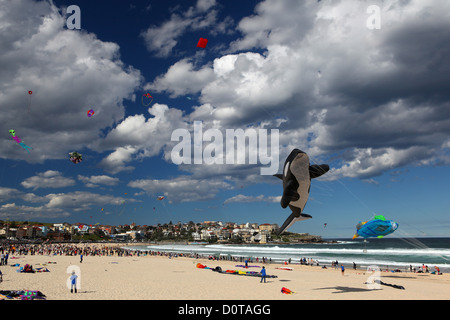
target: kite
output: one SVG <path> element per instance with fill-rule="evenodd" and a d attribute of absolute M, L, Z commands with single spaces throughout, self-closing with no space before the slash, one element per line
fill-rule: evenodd
<path fill-rule="evenodd" d="M 24 144 L 21 139 L 15 136 L 15 130 L 11 129 L 10 131 L 9 129 L 9 133 L 11 134 L 14 141 L 21 146 L 28 152 L 30 151 L 28 150 L 33 148 L 31 147 L 30 147 Z"/>
<path fill-rule="evenodd" d="M 375 237 L 382 238 L 387 235 L 394 232 L 398 227 L 397 223 L 391 220 L 387 220 L 384 216 L 380 215 L 376 215 L 373 220 L 363 222 L 359 222 L 357 226 L 356 225 L 357 230 L 355 234 L 352 239 L 354 239 L 360 236 L 364 238 Z"/>
<path fill-rule="evenodd" d="M 219 266 L 215 267 L 216 268 L 207 267 L 207 266 L 200 263 L 197 263 L 196 267 L 202 269 L 208 269 L 218 273 L 225 274 L 241 275 L 248 276 L 259 277 L 262 275 L 258 272 L 254 271 L 245 271 L 232 269 L 224 270 Z M 273 275 L 266 275 L 267 278 L 276 278 L 279 276 Z"/>
<path fill-rule="evenodd" d="M 70 158 L 70 160 L 75 164 L 76 164 L 82 161 L 82 154 L 80 154 L 77 152 L 71 152 L 70 154 L 69 152 Z"/>
<path fill-rule="evenodd" d="M 285 294 L 292 294 L 297 292 L 294 292 L 287 288 L 283 287 L 282 286 L 281 292 Z"/>
<path fill-rule="evenodd" d="M 328 223 L 324 223 L 324 228 L 326 228 L 327 224 Z"/>
<path fill-rule="evenodd" d="M 204 48 L 206 47 L 208 40 L 204 38 L 200 38 L 197 44 L 197 47 Z"/>
<path fill-rule="evenodd" d="M 87 116 L 89 117 L 93 116 L 95 114 L 94 110 L 90 109 L 89 111 L 88 109 Z"/>
<path fill-rule="evenodd" d="M 147 93 L 143 95 L 142 98 L 142 104 L 147 107 L 148 106 L 152 103 L 153 99 L 153 97 L 149 94 L 151 93 Z M 151 99 L 150 102 L 149 101 L 146 105 L 144 102 L 144 97 L 148 98 L 146 99 Z"/>
<path fill-rule="evenodd" d="M 289 271 L 293 271 L 293 268 L 289 267 L 276 267 L 276 269 L 285 270 Z"/>
<path fill-rule="evenodd" d="M 162 196 L 159 196 L 158 195 L 157 200 L 162 200 L 166 197 Z"/>
<path fill-rule="evenodd" d="M 275 174 L 274 176 L 282 180 L 283 182 L 283 194 L 280 203 L 283 209 L 289 206 L 292 212 L 291 214 L 277 231 L 278 236 L 279 235 L 290 227 L 296 222 L 311 218 L 313 217 L 302 212 L 307 202 L 309 194 L 311 182 L 311 179 L 319 177 L 330 170 L 328 164 L 314 165 L 310 165 L 308 155 L 304 152 L 298 149 L 294 149 L 287 158 L 284 165 L 283 174 Z"/>

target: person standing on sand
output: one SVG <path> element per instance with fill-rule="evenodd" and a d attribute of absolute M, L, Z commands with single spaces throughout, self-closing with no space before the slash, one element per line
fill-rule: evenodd
<path fill-rule="evenodd" d="M 78 276 L 75 273 L 75 271 L 72 271 L 72 274 L 70 278 L 71 284 L 71 293 L 73 293 L 73 289 L 76 294 L 77 292 L 76 284 Z"/>
<path fill-rule="evenodd" d="M 345 269 L 343 265 L 341 263 L 341 273 L 343 277 L 344 275 L 344 273 Z"/>
<path fill-rule="evenodd" d="M 261 274 L 261 280 L 260 282 L 261 284 L 264 278 L 264 283 L 266 283 L 266 270 L 264 266 L 263 266 L 260 272 Z"/>
<path fill-rule="evenodd" d="M 80 263 L 82 263 L 83 259 L 83 254 L 80 254 Z"/>

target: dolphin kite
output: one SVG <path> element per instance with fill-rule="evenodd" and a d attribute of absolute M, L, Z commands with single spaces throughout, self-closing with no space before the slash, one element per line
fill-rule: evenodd
<path fill-rule="evenodd" d="M 292 211 L 291 215 L 286 220 L 281 227 L 277 230 L 277 234 L 279 235 L 290 227 L 296 222 L 312 218 L 313 217 L 302 212 L 307 202 L 309 194 L 311 182 L 311 179 L 318 177 L 329 171 L 329 167 L 327 164 L 315 165 L 310 165 L 309 158 L 306 153 L 298 149 L 294 149 L 287 158 L 284 165 L 283 174 L 276 174 L 273 176 L 280 178 L 283 182 L 283 194 L 280 202 L 283 209 L 288 206 Z"/>

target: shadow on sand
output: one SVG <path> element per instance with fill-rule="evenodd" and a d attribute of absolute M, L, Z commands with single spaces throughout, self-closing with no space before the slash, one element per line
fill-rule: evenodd
<path fill-rule="evenodd" d="M 333 292 L 331 293 L 340 293 L 359 292 L 369 292 L 374 290 L 375 289 L 356 288 L 341 286 L 335 286 L 337 287 L 333 287 L 317 288 L 313 290 L 338 290 Z"/>

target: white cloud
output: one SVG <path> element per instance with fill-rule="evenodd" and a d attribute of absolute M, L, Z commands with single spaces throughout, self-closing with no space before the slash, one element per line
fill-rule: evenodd
<path fill-rule="evenodd" d="M 144 89 L 158 92 L 162 92 L 164 91 L 170 93 L 172 98 L 174 98 L 183 95 L 195 93 L 199 92 L 207 83 L 213 80 L 213 72 L 207 65 L 198 70 L 194 70 L 194 65 L 187 59 L 182 59 L 170 67 L 164 77 L 158 77 L 151 83 L 145 85 Z"/>
<path fill-rule="evenodd" d="M 110 154 L 100 162 L 99 166 L 103 168 L 106 171 L 112 174 L 116 174 L 123 171 L 130 171 L 134 170 L 134 167 L 124 165 L 128 162 L 131 162 L 133 153 L 134 155 L 138 150 L 137 148 L 128 146 L 129 147 L 120 147 Z"/>
<path fill-rule="evenodd" d="M 97 193 L 86 192 L 80 191 L 75 191 L 77 192 L 50 194 L 46 195 L 47 202 L 44 207 L 47 209 L 70 209 L 78 212 L 92 209 L 92 207 L 97 206 L 103 206 L 106 204 L 121 205 L 125 200 L 129 202 L 136 202 L 136 200 L 129 198 L 117 197 L 110 195 L 105 195 Z"/>
<path fill-rule="evenodd" d="M 441 149 L 448 139 L 450 125 L 449 102 L 450 64 L 443 58 L 449 50 L 450 36 L 443 31 L 449 28 L 450 2 L 437 0 L 430 4 L 415 0 L 406 2 L 390 1 L 375 3 L 367 1 L 309 2 L 266 0 L 258 4 L 254 14 L 242 19 L 238 26 L 243 36 L 231 43 L 228 53 L 200 67 L 186 69 L 178 74 L 200 75 L 200 71 L 212 77 L 204 84 L 192 85 L 175 78 L 170 67 L 166 74 L 158 76 L 153 84 L 175 97 L 197 90 L 201 104 L 187 117 L 221 129 L 232 127 L 244 127 L 250 123 L 279 118 L 288 120 L 279 124 L 281 153 L 285 157 L 293 147 L 303 149 L 317 159 L 337 152 L 342 161 L 333 163 L 334 167 L 326 176 L 335 177 L 340 176 L 368 178 L 408 164 L 417 165 L 448 162 L 448 157 Z M 367 6 L 377 3 L 382 9 L 382 26 L 380 30 L 367 29 Z M 174 69 L 183 70 L 175 64 Z"/>
<path fill-rule="evenodd" d="M 223 204 L 234 203 L 239 203 L 260 202 L 265 202 L 276 203 L 280 201 L 281 200 L 281 196 L 271 196 L 267 197 L 263 195 L 255 196 L 248 196 L 240 194 L 237 195 L 232 197 L 225 200 Z"/>
<path fill-rule="evenodd" d="M 40 188 L 59 188 L 73 186 L 77 183 L 71 178 L 67 178 L 62 176 L 61 172 L 57 171 L 49 170 L 43 173 L 39 173 L 35 176 L 30 177 L 21 182 L 21 185 L 26 188 L 33 188 L 34 191 Z"/>
<path fill-rule="evenodd" d="M 391 148 L 374 149 L 370 148 L 360 149 L 355 150 L 355 155 L 351 156 L 350 160 L 345 162 L 340 168 L 333 168 L 320 179 L 327 180 L 335 180 L 344 177 L 361 177 L 359 178 L 371 177 L 379 175 L 383 172 L 391 170 L 409 163 L 413 159 L 415 162 L 422 161 L 429 158 L 433 151 L 425 147 L 412 147 L 402 150 L 398 150 Z"/>
<path fill-rule="evenodd" d="M 118 184 L 119 180 L 118 178 L 115 178 L 104 175 L 93 176 L 89 177 L 78 175 L 77 178 L 84 183 L 88 187 L 98 187 L 99 185 L 114 186 Z"/>
<path fill-rule="evenodd" d="M 144 190 L 148 194 L 154 196 L 164 194 L 169 202 L 179 203 L 180 202 L 189 202 L 209 200 L 214 199 L 216 195 L 220 190 L 227 189 L 232 189 L 231 185 L 222 179 L 196 179 L 189 176 L 181 176 L 171 179 L 146 179 L 131 181 L 127 186 Z"/>
<path fill-rule="evenodd" d="M 124 116 L 123 99 L 131 99 L 133 91 L 140 85 L 141 79 L 140 72 L 119 60 L 119 46 L 115 43 L 101 41 L 94 35 L 83 30 L 70 30 L 65 28 L 65 18 L 52 3 L 29 1 L 7 1 L 1 8 L 0 41 L 2 49 L 0 53 L 0 63 L 2 70 L 0 77 L 0 126 L 16 130 L 17 136 L 34 149 L 28 154 L 15 144 L 10 137 L 4 137 L 0 147 L 1 153 L 10 159 L 21 159 L 31 162 L 41 162 L 47 159 L 61 159 L 67 157 L 67 153 L 85 147 L 94 147 L 102 129 L 112 126 Z M 90 108 L 96 112 L 90 119 L 86 113 Z M 30 89 L 33 95 L 27 94 Z"/>
<path fill-rule="evenodd" d="M 113 149 L 115 150 L 101 161 L 99 165 L 105 170 L 113 174 L 123 171 L 132 171 L 135 167 L 125 165 L 133 161 L 154 156 L 158 154 L 172 144 L 171 139 L 172 132 L 177 128 L 185 128 L 187 124 L 184 119 L 183 112 L 175 108 L 170 108 L 166 105 L 155 103 L 147 110 L 152 117 L 147 119 L 142 115 L 138 115 L 130 116 L 116 126 L 96 148 L 99 150 L 106 150 Z"/>

